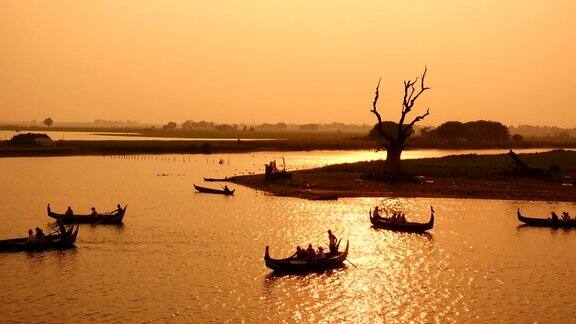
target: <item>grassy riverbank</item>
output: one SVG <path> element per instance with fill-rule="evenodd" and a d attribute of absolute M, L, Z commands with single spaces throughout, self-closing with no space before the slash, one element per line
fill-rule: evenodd
<path fill-rule="evenodd" d="M 293 176 L 292 180 L 264 181 L 262 175 L 251 175 L 236 177 L 233 182 L 280 196 L 288 196 L 312 199 L 334 194 L 340 197 L 431 197 L 521 200 L 532 200 L 576 202 L 576 187 L 563 184 L 564 177 L 576 175 L 576 152 L 560 150 L 533 154 L 519 154 L 520 158 L 532 167 L 546 168 L 554 164 L 560 165 L 560 171 L 551 178 L 545 179 L 536 179 L 512 176 L 505 171 L 510 169 L 511 159 L 507 154 L 493 155 L 456 155 L 439 158 L 405 160 L 403 164 L 406 172 L 412 175 L 421 176 L 422 183 L 388 183 L 374 178 L 375 171 L 382 169 L 383 161 L 375 161 L 333 165 L 321 168 L 292 172 Z"/>

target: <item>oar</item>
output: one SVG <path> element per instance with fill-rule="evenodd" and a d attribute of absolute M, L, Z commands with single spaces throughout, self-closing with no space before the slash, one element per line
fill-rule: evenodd
<path fill-rule="evenodd" d="M 358 267 L 348 259 L 346 259 L 344 260 L 349 262 L 347 263 L 349 263 L 355 267 Z"/>

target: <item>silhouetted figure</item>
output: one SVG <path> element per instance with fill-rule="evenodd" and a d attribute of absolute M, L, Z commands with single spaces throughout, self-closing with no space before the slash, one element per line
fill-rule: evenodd
<path fill-rule="evenodd" d="M 35 238 L 34 233 L 32 229 L 29 229 L 28 232 L 28 237 L 26 243 L 27 244 L 31 245 L 35 243 Z"/>
<path fill-rule="evenodd" d="M 289 258 L 294 258 L 294 257 L 298 259 L 302 259 L 306 258 L 307 255 L 304 249 L 303 249 L 299 246 L 296 247 L 296 252 Z"/>
<path fill-rule="evenodd" d="M 230 190 L 227 186 L 226 184 L 223 188 L 224 191 L 228 193 L 229 191 L 230 193 Z"/>
<path fill-rule="evenodd" d="M 43 244 L 45 242 L 46 238 L 45 234 L 44 234 L 43 230 L 38 227 L 36 227 L 35 230 L 36 230 L 35 237 L 35 242 L 39 244 Z"/>
<path fill-rule="evenodd" d="M 73 211 L 69 205 L 65 213 L 66 216 L 71 216 L 73 215 Z"/>
<path fill-rule="evenodd" d="M 558 216 L 555 212 L 551 212 L 551 221 L 555 223 L 557 223 L 559 220 Z"/>
<path fill-rule="evenodd" d="M 337 243 L 337 239 L 335 235 L 333 234 L 331 230 L 328 230 L 327 233 L 328 233 L 329 243 L 329 250 L 331 254 L 336 254 L 338 251 Z"/>
<path fill-rule="evenodd" d="M 323 258 L 325 255 L 324 250 L 325 249 L 321 246 L 318 247 L 318 252 L 316 258 Z"/>
<path fill-rule="evenodd" d="M 312 244 L 309 244 L 307 250 L 306 248 L 307 257 L 310 259 L 314 259 L 316 257 L 316 253 L 314 248 L 313 248 Z"/>
<path fill-rule="evenodd" d="M 113 212 L 117 213 L 121 213 L 123 210 L 120 204 L 117 204 L 116 208 L 117 206 L 117 209 Z"/>
<path fill-rule="evenodd" d="M 569 221 L 571 218 L 568 212 L 564 211 L 562 214 L 562 220 L 567 221 Z"/>
<path fill-rule="evenodd" d="M 66 235 L 66 228 L 63 221 L 61 219 L 57 219 L 56 221 L 59 231 L 61 238 L 64 239 Z"/>
<path fill-rule="evenodd" d="M 98 214 L 95 208 L 96 207 L 91 207 L 91 212 L 92 210 L 91 215 L 93 216 L 97 216 Z"/>

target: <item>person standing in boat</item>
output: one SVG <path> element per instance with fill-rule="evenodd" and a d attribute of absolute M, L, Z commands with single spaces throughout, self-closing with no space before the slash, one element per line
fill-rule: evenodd
<path fill-rule="evenodd" d="M 326 232 L 328 233 L 329 241 L 329 248 L 330 254 L 336 254 L 338 251 L 337 243 L 337 239 L 330 229 Z"/>
<path fill-rule="evenodd" d="M 68 206 L 66 211 L 65 214 L 67 216 L 71 216 L 73 215 L 73 211 L 70 206 Z"/>

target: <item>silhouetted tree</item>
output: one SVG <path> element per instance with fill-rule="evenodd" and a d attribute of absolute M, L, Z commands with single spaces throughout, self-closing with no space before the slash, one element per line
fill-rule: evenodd
<path fill-rule="evenodd" d="M 466 139 L 470 141 L 481 141 L 494 142 L 505 141 L 509 140 L 510 136 L 508 128 L 500 122 L 483 120 L 467 122 L 463 125 L 466 127 Z"/>
<path fill-rule="evenodd" d="M 317 124 L 303 124 L 298 127 L 299 130 L 308 131 L 317 131 L 319 129 L 319 125 Z"/>
<path fill-rule="evenodd" d="M 462 139 L 466 138 L 467 127 L 462 122 L 456 121 L 449 121 L 442 124 L 433 130 L 433 134 L 437 137 L 450 140 L 455 140 Z"/>
<path fill-rule="evenodd" d="M 177 126 L 178 125 L 174 122 L 170 122 L 165 125 L 163 125 L 163 129 L 175 129 Z"/>
<path fill-rule="evenodd" d="M 47 126 L 50 127 L 53 123 L 53 122 L 52 118 L 48 118 L 44 119 L 43 123 Z"/>
<path fill-rule="evenodd" d="M 377 110 L 377 103 L 379 96 L 380 79 L 377 85 L 371 111 L 375 116 L 377 120 L 376 127 L 380 136 L 384 138 L 384 142 L 381 147 L 385 148 L 387 152 L 387 156 L 384 170 L 386 173 L 397 174 L 401 172 L 401 154 L 406 145 L 406 140 L 413 132 L 413 128 L 416 123 L 422 120 L 429 115 L 429 108 L 424 114 L 416 116 L 411 122 L 405 125 L 406 117 L 412 110 L 417 100 L 424 92 L 430 88 L 425 86 L 425 78 L 427 71 L 425 67 L 423 74 L 412 81 L 410 80 L 404 81 L 404 93 L 400 118 L 398 123 L 394 132 L 389 133 L 385 130 L 380 113 Z M 418 81 L 420 78 L 420 89 L 416 90 L 415 86 Z"/>

